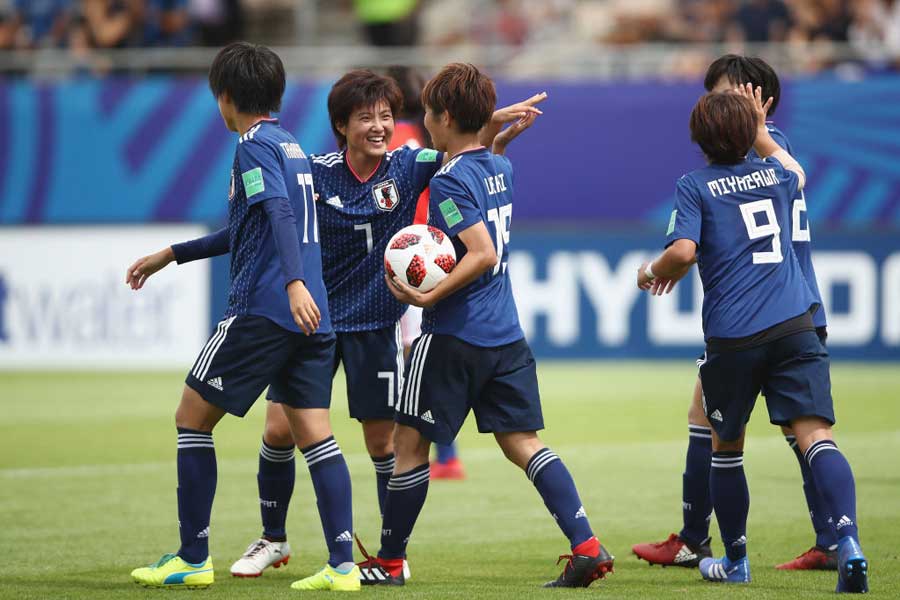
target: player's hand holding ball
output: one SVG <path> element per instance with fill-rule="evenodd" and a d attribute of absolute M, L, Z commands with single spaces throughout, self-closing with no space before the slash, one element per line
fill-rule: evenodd
<path fill-rule="evenodd" d="M 293 280 L 287 285 L 286 290 L 288 295 L 291 313 L 295 322 L 306 335 L 311 335 L 317 330 L 320 322 L 321 314 L 314 300 L 307 289 L 304 283 L 300 280 Z"/>
<path fill-rule="evenodd" d="M 391 238 L 385 252 L 385 276 L 388 288 L 400 302 L 429 309 L 435 302 L 432 292 L 442 282 L 456 265 L 456 256 L 454 247 L 448 236 L 438 229 L 425 225 L 412 225 L 402 229 Z"/>

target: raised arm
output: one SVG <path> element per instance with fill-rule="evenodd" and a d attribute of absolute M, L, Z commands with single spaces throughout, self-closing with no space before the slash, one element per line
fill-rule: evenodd
<path fill-rule="evenodd" d="M 758 122 L 757 135 L 754 144 L 754 149 L 761 158 L 773 157 L 780 162 L 784 169 L 795 173 L 799 178 L 798 190 L 804 189 L 806 179 L 805 172 L 797 160 L 793 157 L 773 139 L 766 126 L 765 121 L 768 109 L 773 101 L 770 97 L 764 104 L 761 97 L 762 87 L 756 87 L 754 91 L 752 83 L 737 86 L 735 91 L 751 100 L 754 106 Z"/>
<path fill-rule="evenodd" d="M 548 98 L 547 92 L 541 92 L 525 100 L 499 109 L 494 112 L 490 121 L 479 133 L 479 143 L 488 148 L 495 148 L 495 139 L 507 123 L 517 123 L 530 115 L 532 118 L 528 126 L 533 122 L 533 118 L 543 113 L 535 106 Z M 505 150 L 506 145 L 527 127 L 527 126 L 517 132 L 502 145 L 502 149 Z"/>

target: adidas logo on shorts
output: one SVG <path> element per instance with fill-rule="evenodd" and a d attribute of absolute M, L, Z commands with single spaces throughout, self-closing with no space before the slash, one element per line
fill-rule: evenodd
<path fill-rule="evenodd" d="M 710 416 L 709 414 L 709 418 L 712 419 L 716 420 L 720 422 L 723 422 L 723 418 L 721 413 L 717 408 Z"/>
<path fill-rule="evenodd" d="M 335 542 L 352 542 L 353 538 L 349 531 L 346 530 L 334 539 Z"/>
<path fill-rule="evenodd" d="M 420 416 L 421 419 L 426 422 L 433 425 L 435 422 L 430 410 L 428 410 Z"/>
<path fill-rule="evenodd" d="M 220 391 L 223 391 L 223 386 L 221 377 L 216 377 L 208 380 L 206 384 Z"/>

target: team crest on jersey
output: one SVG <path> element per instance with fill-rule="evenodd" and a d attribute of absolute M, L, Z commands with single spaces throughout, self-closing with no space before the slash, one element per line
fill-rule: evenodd
<path fill-rule="evenodd" d="M 382 210 L 389 212 L 394 210 L 399 202 L 399 194 L 394 179 L 389 179 L 373 186 L 372 191 L 377 207 Z"/>

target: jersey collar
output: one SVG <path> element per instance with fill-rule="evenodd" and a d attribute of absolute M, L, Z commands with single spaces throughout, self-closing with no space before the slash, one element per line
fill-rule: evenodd
<path fill-rule="evenodd" d="M 348 169 L 357 180 L 360 183 L 365 183 L 372 179 L 372 178 L 379 170 L 384 161 L 384 155 L 382 156 L 377 164 L 370 174 L 367 177 L 363 178 L 354 170 L 349 160 L 348 153 L 344 150 L 344 161 Z"/>

